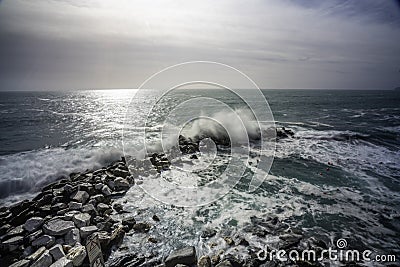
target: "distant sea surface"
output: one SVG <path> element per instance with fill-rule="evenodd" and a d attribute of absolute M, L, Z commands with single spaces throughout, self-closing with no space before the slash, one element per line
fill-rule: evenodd
<path fill-rule="evenodd" d="M 227 196 L 211 207 L 200 207 L 190 215 L 183 212 L 175 215 L 176 221 L 172 220 L 166 223 L 183 223 L 195 229 L 197 224 L 209 224 L 218 227 L 242 227 L 251 215 L 273 214 L 311 234 L 316 234 L 328 240 L 346 237 L 358 244 L 388 253 L 400 251 L 400 91 L 292 90 L 263 90 L 274 116 L 276 126 L 294 130 L 294 138 L 281 139 L 277 143 L 275 157 L 269 177 L 255 193 L 250 194 L 238 186 Z M 126 111 L 135 90 L 89 90 L 66 92 L 0 92 L 0 204 L 6 204 L 31 196 L 41 187 L 70 173 L 101 167 L 122 156 L 122 133 Z M 218 95 L 234 106 L 236 99 L 223 90 L 205 90 L 200 94 Z M 169 97 L 169 101 L 176 103 L 192 94 L 199 95 L 197 90 L 182 90 Z M 197 230 L 191 230 L 194 235 L 182 236 L 175 242 L 185 242 L 194 236 Z M 138 120 L 144 115 L 140 113 L 140 107 L 136 107 Z M 157 98 L 157 94 L 150 94 L 145 100 Z M 160 113 L 166 112 L 167 107 L 160 109 Z"/>

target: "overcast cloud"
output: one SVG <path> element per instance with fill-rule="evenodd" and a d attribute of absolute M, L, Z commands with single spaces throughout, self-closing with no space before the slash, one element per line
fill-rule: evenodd
<path fill-rule="evenodd" d="M 94 88 L 136 88 L 149 76 L 165 67 L 185 61 L 198 60 L 216 61 L 231 65 L 246 73 L 263 88 L 328 88 L 391 89 L 400 85 L 400 8 L 396 1 L 386 0 L 342 1 L 248 0 L 244 1 L 224 0 L 181 1 L 116 0 L 112 1 L 90 0 L 5 0 L 0 2 L 0 90 L 52 90 Z"/>

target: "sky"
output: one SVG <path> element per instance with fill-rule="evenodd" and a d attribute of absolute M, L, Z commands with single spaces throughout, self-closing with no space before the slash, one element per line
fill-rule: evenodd
<path fill-rule="evenodd" d="M 172 65 L 188 61 L 200 60 L 220 62 L 236 68 L 248 75 L 262 88 L 361 89 L 391 89 L 400 86 L 400 4 L 393 0 L 297 0 L 196 0 L 112 0 L 0 0 L 0 90 L 61 90 L 107 88 L 136 88 L 152 74 Z"/>

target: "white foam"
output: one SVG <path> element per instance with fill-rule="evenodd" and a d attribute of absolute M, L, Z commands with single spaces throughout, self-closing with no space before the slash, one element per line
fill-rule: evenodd
<path fill-rule="evenodd" d="M 67 177 L 70 173 L 84 171 L 87 169 L 94 169 L 99 168 L 112 162 L 119 159 L 122 155 L 121 151 L 115 148 L 88 148 L 74 149 L 52 148 L 7 155 L 0 157 L 0 197 L 3 198 L 18 193 L 36 192 L 41 187 L 61 177 Z M 7 199 L 3 199 L 2 202 L 7 202 Z"/>

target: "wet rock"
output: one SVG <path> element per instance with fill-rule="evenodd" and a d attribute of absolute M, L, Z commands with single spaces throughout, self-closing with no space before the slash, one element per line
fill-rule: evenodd
<path fill-rule="evenodd" d="M 224 238 L 224 239 L 227 244 L 227 245 L 232 246 L 235 244 L 232 238 L 228 236 L 227 236 L 225 237 Z"/>
<path fill-rule="evenodd" d="M 85 247 L 81 245 L 77 245 L 69 250 L 67 254 L 66 258 L 72 261 L 74 267 L 75 266 L 81 266 L 86 257 L 87 253 L 86 254 L 86 249 Z"/>
<path fill-rule="evenodd" d="M 135 232 L 139 232 L 144 233 L 149 231 L 151 227 L 151 225 L 147 223 L 136 223 L 132 228 Z"/>
<path fill-rule="evenodd" d="M 42 255 L 30 266 L 33 267 L 49 267 L 52 263 L 52 258 L 48 250 L 47 250 L 42 253 Z"/>
<path fill-rule="evenodd" d="M 233 267 L 233 266 L 229 260 L 223 260 L 223 261 L 216 265 L 216 267 Z"/>
<path fill-rule="evenodd" d="M 72 220 L 72 219 L 75 215 L 80 213 L 80 212 L 76 210 L 71 210 L 73 211 L 69 211 L 64 214 L 64 220 Z"/>
<path fill-rule="evenodd" d="M 80 235 L 81 239 L 85 239 L 90 235 L 99 230 L 96 226 L 87 226 L 80 228 Z"/>
<path fill-rule="evenodd" d="M 211 260 L 209 256 L 202 256 L 199 260 L 197 266 L 200 267 L 211 267 Z"/>
<path fill-rule="evenodd" d="M 110 247 L 114 246 L 118 246 L 122 241 L 125 234 L 125 232 L 122 225 L 118 225 L 113 231 L 110 237 Z"/>
<path fill-rule="evenodd" d="M 47 234 L 54 236 L 59 236 L 64 235 L 69 232 L 69 231 L 75 227 L 74 223 L 71 221 L 67 221 L 60 219 L 54 219 L 47 222 L 43 225 L 43 231 Z"/>
<path fill-rule="evenodd" d="M 117 177 L 114 181 L 115 185 L 115 190 L 123 190 L 125 191 L 129 189 L 130 187 L 129 182 L 125 179 L 121 177 Z"/>
<path fill-rule="evenodd" d="M 241 238 L 239 242 L 238 241 L 238 245 L 247 246 L 249 246 L 249 242 L 244 238 Z"/>
<path fill-rule="evenodd" d="M 43 246 L 48 247 L 52 246 L 55 242 L 55 238 L 52 236 L 46 235 L 44 235 L 40 237 L 32 242 L 32 246 L 36 247 L 40 247 Z"/>
<path fill-rule="evenodd" d="M 63 257 L 61 258 L 56 261 L 51 265 L 49 266 L 52 267 L 72 267 L 74 266 L 72 261 L 66 258 L 67 257 Z"/>
<path fill-rule="evenodd" d="M 44 221 L 44 219 L 40 217 L 32 217 L 26 221 L 24 225 L 24 229 L 28 231 L 28 232 L 32 232 L 37 230 L 38 229 L 43 225 Z"/>
<path fill-rule="evenodd" d="M 104 214 L 106 213 L 108 214 L 112 212 L 111 207 L 109 205 L 102 203 L 100 203 L 97 205 L 97 209 L 100 214 Z"/>
<path fill-rule="evenodd" d="M 103 195 L 108 196 L 110 196 L 112 192 L 111 192 L 110 188 L 106 185 L 104 185 L 101 190 L 101 193 L 102 191 Z"/>
<path fill-rule="evenodd" d="M 70 202 L 68 206 L 69 208 L 69 210 L 80 210 L 82 207 L 82 203 L 76 202 Z"/>
<path fill-rule="evenodd" d="M 29 255 L 26 259 L 34 262 L 46 251 L 46 248 L 44 247 L 40 247 L 40 248 L 36 250 L 33 254 Z"/>
<path fill-rule="evenodd" d="M 49 249 L 49 251 L 54 260 L 56 261 L 66 256 L 65 255 L 65 254 L 61 245 L 59 244 L 56 245 Z"/>
<path fill-rule="evenodd" d="M 79 228 L 86 226 L 88 226 L 90 222 L 91 217 L 92 216 L 87 213 L 80 213 L 73 216 L 72 220 L 75 224 L 76 227 Z"/>
<path fill-rule="evenodd" d="M 136 223 L 135 219 L 133 218 L 135 217 L 126 217 L 128 218 L 124 218 L 122 221 L 122 225 L 124 225 L 128 226 L 128 229 L 131 230 Z"/>
<path fill-rule="evenodd" d="M 68 205 L 64 203 L 55 203 L 57 204 L 53 204 L 51 207 L 51 210 L 54 211 L 58 211 L 63 210 L 68 208 Z"/>
<path fill-rule="evenodd" d="M 281 243 L 280 248 L 283 249 L 287 249 L 298 245 L 300 242 L 302 238 L 302 236 L 301 235 L 293 234 L 285 234 L 278 237 L 282 240 Z"/>
<path fill-rule="evenodd" d="M 13 228 L 10 228 L 7 232 L 4 238 L 7 238 L 12 237 L 17 235 L 21 235 L 23 234 L 25 230 L 23 226 L 24 225 L 20 225 Z"/>
<path fill-rule="evenodd" d="M 115 203 L 113 206 L 114 210 L 119 213 L 123 212 L 123 206 L 119 203 Z"/>
<path fill-rule="evenodd" d="M 124 255 L 114 259 L 110 262 L 109 261 L 109 266 L 117 267 L 134 266 L 154 266 L 149 264 L 142 265 L 145 261 L 146 259 L 142 257 L 138 257 L 137 255 L 127 254 L 129 255 Z"/>
<path fill-rule="evenodd" d="M 175 251 L 173 252 L 166 258 L 165 263 L 166 267 L 173 267 L 179 264 L 194 265 L 197 261 L 196 251 L 194 247 L 190 246 L 191 247 L 186 247 Z"/>
<path fill-rule="evenodd" d="M 108 246 L 110 242 L 111 237 L 110 236 L 107 231 L 102 231 L 97 234 L 102 251 L 105 251 Z"/>
<path fill-rule="evenodd" d="M 279 138 L 283 138 L 292 137 L 294 136 L 294 132 L 290 129 L 285 129 L 285 127 L 280 127 L 282 128 L 277 128 L 276 131 L 276 136 Z"/>
<path fill-rule="evenodd" d="M 118 168 L 114 170 L 113 173 L 116 177 L 120 177 L 125 178 L 130 175 L 129 171 L 123 170 Z"/>
<path fill-rule="evenodd" d="M 204 230 L 201 235 L 202 238 L 208 238 L 212 237 L 216 235 L 217 231 L 213 229 L 208 228 Z"/>
<path fill-rule="evenodd" d="M 81 242 L 79 229 L 75 228 L 71 230 L 65 235 L 65 244 L 68 245 L 72 246 L 76 245 L 76 244 Z"/>
<path fill-rule="evenodd" d="M 153 220 L 157 222 L 161 221 L 160 220 L 159 218 L 155 213 L 152 217 Z"/>
<path fill-rule="evenodd" d="M 83 213 L 87 213 L 92 215 L 95 214 L 96 214 L 96 210 L 94 206 L 92 205 L 94 204 L 87 204 L 83 206 L 81 210 Z"/>
<path fill-rule="evenodd" d="M 1 243 L 1 247 L 8 249 L 10 251 L 12 251 L 18 248 L 18 246 L 22 244 L 24 241 L 24 237 L 22 236 L 14 236 Z"/>
<path fill-rule="evenodd" d="M 30 263 L 30 261 L 25 259 L 21 260 L 10 265 L 9 267 L 28 267 Z"/>

